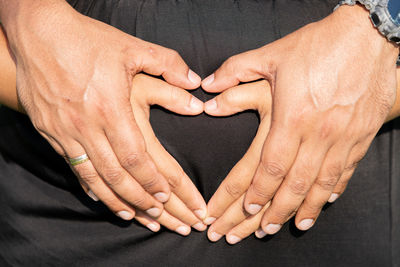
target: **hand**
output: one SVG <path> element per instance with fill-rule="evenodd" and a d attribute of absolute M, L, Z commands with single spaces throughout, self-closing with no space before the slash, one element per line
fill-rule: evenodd
<path fill-rule="evenodd" d="M 287 220 L 297 212 L 295 223 L 300 230 L 307 230 L 314 224 L 323 206 L 327 201 L 332 202 L 343 192 L 358 163 L 363 157 L 394 103 L 396 86 L 395 63 L 399 50 L 379 34 L 368 19 L 368 12 L 359 6 L 344 6 L 322 21 L 308 25 L 286 37 L 259 49 L 247 52 L 230 58 L 212 75 L 202 82 L 202 87 L 209 92 L 220 92 L 241 82 L 253 81 L 262 78 L 268 79 L 272 86 L 273 107 L 271 128 L 263 148 L 262 156 L 251 186 L 247 192 L 244 202 L 245 210 L 251 214 L 256 214 L 273 198 L 271 206 L 267 208 L 262 221 L 262 229 L 269 234 L 275 234 Z M 212 101 L 207 103 L 205 107 L 214 105 Z"/>
<path fill-rule="evenodd" d="M 187 206 L 185 203 L 205 203 L 201 195 L 195 186 L 177 162 L 164 148 L 155 135 L 149 122 L 150 112 L 150 106 L 156 104 L 178 114 L 185 115 L 197 115 L 203 112 L 203 102 L 202 102 L 183 89 L 173 86 L 159 79 L 142 74 L 139 74 L 134 77 L 131 95 L 131 101 L 133 113 L 138 126 L 144 137 L 146 148 L 149 154 L 154 161 L 157 168 L 161 173 L 170 183 L 173 188 L 170 199 L 164 205 L 164 210 L 160 216 L 156 219 L 152 218 L 141 211 L 137 211 L 135 219 L 153 231 L 158 231 L 161 224 L 171 230 L 183 235 L 188 235 L 190 232 L 190 226 L 200 231 L 206 230 L 206 226 L 192 212 L 196 207 Z"/>
<path fill-rule="evenodd" d="M 155 75 L 161 75 L 171 84 L 188 89 L 198 88 L 201 79 L 190 70 L 179 55 L 174 51 L 149 43 L 128 35 L 112 27 L 79 14 L 63 1 L 24 1 L 0 1 L 0 15 L 16 62 L 17 90 L 20 101 L 35 127 L 60 155 L 70 159 L 86 153 L 91 160 L 73 168 L 92 193 L 105 203 L 115 214 L 126 220 L 133 219 L 136 209 L 145 210 L 152 218 L 162 215 L 163 205 L 159 202 L 165 202 L 169 199 L 170 188 L 166 179 L 157 169 L 147 150 L 143 137 L 135 121 L 130 102 L 132 79 L 135 74 L 142 71 Z M 187 197 L 187 193 L 180 191 L 179 196 L 191 210 L 204 215 L 205 203 L 200 199 Z M 184 178 L 179 171 L 172 177 Z"/>
<path fill-rule="evenodd" d="M 260 227 L 260 223 L 263 212 L 250 216 L 244 209 L 243 203 L 245 194 L 249 187 L 260 161 L 263 144 L 268 135 L 271 119 L 271 88 L 267 81 L 263 80 L 230 88 L 214 98 L 214 106 L 209 105 L 205 106 L 205 112 L 212 116 L 227 116 L 250 109 L 257 110 L 260 117 L 260 124 L 254 140 L 245 154 L 239 162 L 235 165 L 221 184 L 208 203 L 208 216 L 205 222 L 211 225 L 208 231 L 208 237 L 213 242 L 218 241 L 224 234 L 229 244 L 234 244 L 251 234 Z M 266 234 L 259 230 L 258 237 L 262 238 Z M 262 208 L 264 212 L 269 205 L 269 203 Z"/>

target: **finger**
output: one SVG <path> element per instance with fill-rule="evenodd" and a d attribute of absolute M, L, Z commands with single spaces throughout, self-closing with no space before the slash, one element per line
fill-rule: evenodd
<path fill-rule="evenodd" d="M 155 220 L 143 212 L 139 210 L 138 210 L 136 214 L 135 219 L 136 220 L 143 225 L 153 232 L 158 232 L 160 229 L 160 224 Z"/>
<path fill-rule="evenodd" d="M 157 138 L 154 133 L 148 119 L 149 114 L 145 112 L 133 101 L 132 104 L 134 111 L 135 118 L 145 139 L 146 147 L 148 152 L 151 156 L 159 170 L 166 179 L 175 195 L 192 211 L 194 212 L 199 219 L 204 219 L 206 212 L 206 204 L 203 198 L 197 188 L 183 170 L 176 160 L 166 151 Z M 167 92 L 169 87 L 164 82 L 157 79 L 156 83 L 152 84 L 153 85 L 146 94 L 149 99 L 154 99 L 153 103 L 158 103 L 162 106 L 166 107 L 165 103 L 170 97 Z M 185 92 L 185 94 L 179 94 L 184 98 L 188 97 L 189 93 Z M 170 109 L 180 109 L 178 104 L 176 107 Z M 187 102 L 184 100 L 176 102 L 180 103 Z M 187 113 L 187 110 L 183 109 L 180 111 Z M 185 90 L 179 89 L 183 92 Z"/>
<path fill-rule="evenodd" d="M 345 169 L 333 191 L 333 192 L 329 200 L 330 203 L 332 203 L 338 199 L 344 192 L 358 165 L 365 156 L 370 145 L 374 137 L 370 137 L 365 141 L 356 145 L 351 151 L 349 156 L 348 156 Z"/>
<path fill-rule="evenodd" d="M 271 104 L 271 89 L 269 83 L 264 80 L 254 82 L 233 87 L 227 90 L 205 103 L 205 112 L 212 116 L 228 116 L 247 110 L 257 110 L 260 114 L 261 117 L 265 117 L 267 111 L 269 115 Z"/>
<path fill-rule="evenodd" d="M 103 181 L 93 166 L 92 162 L 90 160 L 75 166 L 71 166 L 74 172 L 79 178 L 86 187 L 88 196 L 95 200 L 95 201 L 99 199 L 115 214 L 121 218 L 125 220 L 130 220 L 134 218 L 135 214 L 135 210 L 131 207 L 118 198 Z M 67 149 L 67 154 L 69 158 L 74 158 L 85 154 L 85 151 L 81 145 L 75 142 L 70 142 L 66 147 L 72 151 L 69 153 Z"/>
<path fill-rule="evenodd" d="M 298 229 L 305 231 L 311 228 L 315 223 L 324 205 L 328 202 L 337 183 L 345 168 L 346 162 L 351 150 L 352 146 L 341 144 L 335 144 L 329 151 L 325 159 L 317 178 L 311 188 L 304 201 L 297 212 L 295 222 Z"/>
<path fill-rule="evenodd" d="M 145 191 L 142 186 L 125 171 L 119 163 L 105 136 L 100 133 L 98 134 L 90 134 L 91 138 L 87 140 L 97 143 L 90 143 L 84 146 L 91 161 L 96 170 L 103 180 L 113 191 L 118 196 L 132 206 L 145 211 L 152 217 L 158 217 L 161 213 L 163 209 L 163 206 Z M 93 190 L 93 191 L 100 199 L 100 196 Z"/>
<path fill-rule="evenodd" d="M 265 74 L 264 74 L 267 70 L 265 56 L 262 49 L 256 49 L 239 54 L 231 57 L 227 60 L 212 74 L 202 81 L 201 85 L 204 90 L 208 92 L 220 92 L 226 89 L 237 85 L 241 82 L 245 82 L 254 81 L 261 78 L 266 78 Z"/>
<path fill-rule="evenodd" d="M 190 69 L 179 54 L 179 53 L 174 50 L 170 49 L 154 44 L 140 40 L 143 44 L 138 48 L 135 42 L 135 48 L 131 52 L 131 59 L 133 59 L 133 68 L 136 74 L 137 73 L 142 71 L 152 75 L 162 75 L 167 82 L 173 85 L 187 89 L 194 89 L 199 87 L 202 79 L 194 72 Z"/>
<path fill-rule="evenodd" d="M 188 225 L 190 225 L 194 228 L 199 231 L 203 231 L 206 229 L 206 225 L 202 223 L 200 219 L 195 216 L 177 196 L 173 193 L 172 193 L 170 198 L 169 201 L 164 204 L 164 209 L 172 216 L 176 218 L 179 218 L 179 220 Z"/>
<path fill-rule="evenodd" d="M 185 236 L 189 235 L 191 231 L 191 227 L 168 213 L 165 209 L 160 216 L 156 219 L 158 223 L 162 225 L 168 229 L 177 233 L 183 236 Z"/>
<path fill-rule="evenodd" d="M 271 200 L 293 163 L 296 157 L 300 143 L 300 138 L 297 136 L 292 134 L 293 132 L 290 128 L 279 125 L 274 128 L 273 126 L 264 144 L 261 160 L 258 166 L 251 185 L 246 194 L 245 203 L 245 207 L 248 212 L 253 215 L 259 212 L 264 205 Z"/>
<path fill-rule="evenodd" d="M 296 159 L 284 181 L 275 195 L 271 205 L 265 212 L 262 222 L 263 231 L 269 234 L 275 234 L 293 213 L 297 211 L 315 180 L 325 159 L 328 149 L 322 145 L 315 144 L 315 142 L 309 141 L 305 141 L 300 148 Z"/>
<path fill-rule="evenodd" d="M 206 112 L 213 116 L 226 116 L 250 109 L 257 109 L 261 116 L 261 121 L 256 135 L 248 150 L 241 160 L 234 166 L 212 197 L 208 204 L 208 216 L 204 221 L 207 225 L 212 223 L 223 214 L 226 209 L 248 189 L 257 167 L 260 157 L 263 143 L 268 133 L 270 122 L 270 116 L 268 116 L 270 111 L 270 90 L 269 83 L 265 81 L 261 81 L 248 84 L 240 85 L 229 89 L 217 96 L 212 100 L 207 102 L 205 106 Z M 211 101 L 215 101 L 216 109 L 209 109 Z"/>
<path fill-rule="evenodd" d="M 249 217 L 249 214 L 245 211 L 243 207 L 244 195 L 238 199 L 225 211 L 223 215 L 214 222 L 209 228 L 208 232 L 208 236 L 209 240 L 215 242 L 217 241 L 235 227 L 244 221 Z"/>
<path fill-rule="evenodd" d="M 253 233 L 256 233 L 257 238 L 262 238 L 267 234 L 260 230 L 262 215 L 263 217 L 263 212 L 268 208 L 270 203 L 267 203 L 267 205 L 263 207 L 263 208 L 260 213 L 257 214 L 252 216 L 248 217 L 242 222 L 229 231 L 226 235 L 226 239 L 228 243 L 232 245 L 237 243 L 246 238 Z"/>
<path fill-rule="evenodd" d="M 204 103 L 188 92 L 187 91 L 169 84 L 159 79 L 147 76 L 141 75 L 136 75 L 133 81 L 139 84 L 146 84 L 147 88 L 139 88 L 135 88 L 135 92 L 138 89 L 142 89 L 144 94 L 140 94 L 140 99 L 136 99 L 134 91 L 131 96 L 138 102 L 145 102 L 141 103 L 147 110 L 150 105 L 159 105 L 175 113 L 183 115 L 197 115 L 203 112 L 204 108 Z"/>
<path fill-rule="evenodd" d="M 170 193 L 170 189 L 166 180 L 158 170 L 149 154 L 146 150 L 145 142 L 139 128 L 136 124 L 133 113 L 131 109 L 124 114 L 118 117 L 121 118 L 114 122 L 108 121 L 105 133 L 110 144 L 120 164 L 143 188 L 147 192 L 152 195 L 161 202 L 165 202 L 168 198 Z"/>

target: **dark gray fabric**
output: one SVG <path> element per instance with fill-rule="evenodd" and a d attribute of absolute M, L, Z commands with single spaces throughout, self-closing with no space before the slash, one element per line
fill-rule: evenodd
<path fill-rule="evenodd" d="M 297 231 L 292 222 L 285 225 L 279 234 L 259 240 L 252 236 L 232 247 L 222 240 L 214 244 L 208 241 L 205 234 L 195 232 L 185 238 L 165 230 L 155 234 L 135 223 L 123 222 L 110 213 L 101 203 L 94 203 L 82 192 L 74 176 L 63 161 L 35 131 L 27 118 L 4 108 L 0 109 L 0 258 L 11 265 L 104 266 L 134 265 L 139 266 L 346 266 L 399 266 L 400 220 L 400 120 L 384 125 L 354 176 L 346 193 L 334 204 L 326 207 L 315 226 L 306 233 Z M 273 41 L 306 24 L 328 16 L 337 0 L 281 0 L 277 1 L 229 0 L 187 0 L 140 1 L 70 0 L 71 5 L 81 12 L 110 24 L 140 38 L 177 50 L 192 69 L 204 78 L 214 70 L 228 57 Z M 167 112 L 159 108 L 152 108 L 151 121 L 158 137 L 171 154 L 176 158 L 204 196 L 207 201 L 229 171 L 245 152 L 256 132 L 259 120 L 254 112 L 246 112 L 227 118 L 213 118 L 203 114 L 195 117 L 184 117 Z M 212 97 L 199 89 L 193 92 L 199 99 L 206 100 Z"/>

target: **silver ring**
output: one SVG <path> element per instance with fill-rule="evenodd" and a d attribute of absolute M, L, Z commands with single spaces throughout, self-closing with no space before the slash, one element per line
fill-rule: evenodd
<path fill-rule="evenodd" d="M 89 160 L 89 159 L 87 155 L 88 154 L 84 154 L 82 155 L 74 158 L 70 158 L 68 159 L 70 164 L 73 166 L 75 166 L 83 163 Z"/>

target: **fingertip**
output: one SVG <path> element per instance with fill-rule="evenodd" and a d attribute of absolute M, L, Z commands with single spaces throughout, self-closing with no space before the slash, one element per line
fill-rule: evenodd
<path fill-rule="evenodd" d="M 212 99 L 208 101 L 204 104 L 204 110 L 206 113 L 211 115 L 215 113 L 218 108 L 218 106 L 217 102 L 214 97 L 213 99 Z"/>
<path fill-rule="evenodd" d="M 216 218 L 214 217 L 206 217 L 208 218 L 204 219 L 204 223 L 207 225 L 210 225 L 216 221 Z"/>
<path fill-rule="evenodd" d="M 244 206 L 246 207 L 245 208 L 248 213 L 252 215 L 256 215 L 262 208 L 262 206 L 258 204 L 248 204 Z"/>
<path fill-rule="evenodd" d="M 153 232 L 158 232 L 160 229 L 160 225 L 157 223 L 150 223 L 146 225 L 147 228 Z"/>
<path fill-rule="evenodd" d="M 93 201 L 98 202 L 99 200 L 99 198 L 94 194 L 92 190 L 89 189 L 87 192 L 87 194 Z"/>
<path fill-rule="evenodd" d="M 203 112 L 204 108 L 204 103 L 196 97 L 192 96 L 190 101 L 189 108 L 191 112 L 195 114 L 199 114 L 199 113 Z"/>
<path fill-rule="evenodd" d="M 302 220 L 298 223 L 296 225 L 297 228 L 302 231 L 306 231 L 310 229 L 313 225 L 315 221 L 315 220 L 310 218 L 308 219 L 304 219 Z"/>
<path fill-rule="evenodd" d="M 190 69 L 189 68 L 188 74 L 188 76 L 187 74 L 189 80 L 193 85 L 194 87 L 195 85 L 195 88 L 199 87 L 201 83 L 201 79 L 199 75 L 198 75 L 193 71 Z"/>
<path fill-rule="evenodd" d="M 333 203 L 334 202 L 339 198 L 339 194 L 335 193 L 334 194 L 333 192 L 328 200 L 329 203 Z"/>
<path fill-rule="evenodd" d="M 216 232 L 209 230 L 207 234 L 209 240 L 213 242 L 216 242 L 222 238 L 222 235 Z"/>
<path fill-rule="evenodd" d="M 162 203 L 164 203 L 168 201 L 170 196 L 170 193 L 161 192 L 157 192 L 159 193 L 156 193 L 153 195 L 155 199 Z"/>
<path fill-rule="evenodd" d="M 194 213 L 199 219 L 204 220 L 207 214 L 207 211 L 203 209 L 198 209 L 194 211 Z"/>
<path fill-rule="evenodd" d="M 214 81 L 215 79 L 215 75 L 214 73 L 210 75 L 204 79 L 201 83 L 202 88 L 207 91 L 207 90 L 211 85 Z"/>

